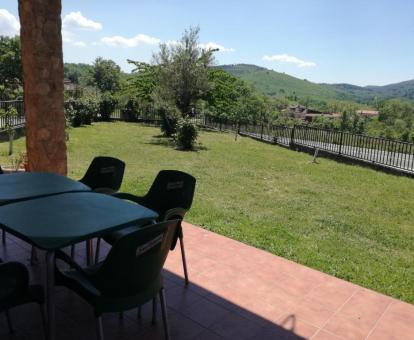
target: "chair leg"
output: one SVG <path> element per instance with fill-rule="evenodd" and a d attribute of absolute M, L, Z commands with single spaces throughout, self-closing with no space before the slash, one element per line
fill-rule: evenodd
<path fill-rule="evenodd" d="M 9 310 L 6 310 L 5 313 L 10 334 L 14 333 L 14 330 L 12 324 L 10 315 Z"/>
<path fill-rule="evenodd" d="M 44 306 L 43 304 L 39 304 L 40 310 L 42 321 L 43 328 L 45 336 L 45 339 L 47 336 L 47 327 L 46 316 Z"/>
<path fill-rule="evenodd" d="M 188 271 L 187 267 L 186 258 L 185 252 L 184 245 L 183 235 L 181 234 L 179 238 L 180 244 L 181 253 L 182 257 L 183 266 L 185 279 L 185 285 L 187 285 L 189 284 Z"/>
<path fill-rule="evenodd" d="M 142 306 L 139 306 L 137 310 L 137 318 L 140 319 L 142 318 Z"/>
<path fill-rule="evenodd" d="M 162 288 L 159 293 L 161 306 L 162 315 L 164 331 L 165 335 L 165 339 L 168 340 L 170 339 L 169 330 L 168 318 L 167 313 L 167 309 L 166 300 L 164 292 L 164 289 Z"/>
<path fill-rule="evenodd" d="M 152 324 L 155 325 L 157 321 L 157 299 L 155 296 L 152 300 Z"/>
<path fill-rule="evenodd" d="M 31 251 L 31 255 L 30 262 L 32 266 L 38 264 L 39 260 L 38 259 L 36 248 L 33 246 L 32 245 Z"/>
<path fill-rule="evenodd" d="M 98 237 L 96 245 L 95 258 L 95 263 L 98 263 L 99 262 L 100 252 L 101 238 Z"/>
<path fill-rule="evenodd" d="M 6 233 L 5 229 L 2 229 L 2 242 L 5 246 L 6 242 Z"/>
<path fill-rule="evenodd" d="M 104 340 L 103 328 L 102 323 L 102 317 L 100 316 L 98 317 L 96 317 L 96 325 L 97 339 L 100 340 Z"/>
<path fill-rule="evenodd" d="M 74 243 L 71 247 L 71 255 L 70 255 L 72 260 L 74 261 L 75 259 L 75 252 L 76 248 L 74 247 L 76 247 Z"/>
<path fill-rule="evenodd" d="M 93 243 L 92 239 L 86 241 L 86 251 L 87 265 L 89 266 L 93 264 Z"/>
<path fill-rule="evenodd" d="M 124 316 L 124 313 L 123 312 L 119 312 L 119 319 L 122 320 L 123 320 Z"/>

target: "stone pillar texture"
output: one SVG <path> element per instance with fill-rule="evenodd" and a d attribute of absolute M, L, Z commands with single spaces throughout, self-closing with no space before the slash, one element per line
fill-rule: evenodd
<path fill-rule="evenodd" d="M 64 108 L 63 65 L 62 39 L 61 32 L 61 0 L 19 0 L 19 12 L 21 27 L 22 63 L 23 67 L 24 95 L 26 123 L 26 144 L 29 170 L 39 172 L 50 172 L 67 175 L 67 158 Z"/>

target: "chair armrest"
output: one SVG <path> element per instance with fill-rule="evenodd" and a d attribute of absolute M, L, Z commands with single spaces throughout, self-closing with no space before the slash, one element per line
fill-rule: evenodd
<path fill-rule="evenodd" d="M 142 204 L 144 200 L 144 197 L 141 196 L 137 196 L 129 193 L 117 192 L 119 193 L 115 193 L 111 196 L 118 198 L 131 201 L 136 203 L 138 204 Z"/>
<path fill-rule="evenodd" d="M 109 195 L 113 195 L 117 192 L 116 191 L 110 188 L 102 187 L 98 187 L 93 190 L 93 192 L 98 193 L 100 193 Z"/>

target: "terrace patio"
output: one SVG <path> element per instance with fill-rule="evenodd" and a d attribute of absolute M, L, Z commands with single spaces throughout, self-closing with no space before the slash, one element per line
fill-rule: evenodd
<path fill-rule="evenodd" d="M 414 306 L 333 277 L 189 224 L 185 222 L 184 231 L 191 283 L 186 289 L 184 285 L 179 251 L 170 252 L 165 269 L 166 293 L 172 339 L 374 339 L 414 339 Z M 92 310 L 82 299 L 64 288 L 58 287 L 57 292 L 56 310 L 57 324 L 57 339 L 95 339 L 94 317 Z M 104 314 L 103 323 L 106 339 L 164 339 L 160 315 L 158 325 L 151 325 L 151 303 L 142 308 L 142 318 L 138 320 L 136 309 L 126 312 L 122 321 L 117 314 Z M 5 316 L 0 318 L 0 339 L 44 339 L 40 315 L 37 305 L 31 304 L 12 309 L 11 314 L 16 331 L 14 335 L 8 335 Z M 8 234 L 7 245 L 0 247 L 0 255 L 3 259 L 20 261 L 28 265 L 34 282 L 42 279 L 43 264 L 29 267 L 30 245 Z M 85 249 L 81 246 L 77 246 L 77 261 L 85 263 Z M 103 257 L 109 248 L 104 246 Z"/>
<path fill-rule="evenodd" d="M 414 339 L 414 306 L 360 287 L 191 225 L 184 224 L 185 236 L 191 284 L 186 288 L 183 283 L 180 253 L 176 251 L 171 253 L 165 268 L 166 293 L 172 339 Z M 27 126 L 26 132 L 29 167 L 32 172 L 52 172 L 67 174 L 66 136 L 63 109 L 63 66 L 61 28 L 61 1 L 34 0 L 29 2 L 19 1 Z M 94 316 L 91 309 L 82 299 L 66 289 L 57 287 L 56 292 L 56 321 L 57 339 L 95 339 Z M 156 325 L 151 325 L 151 309 L 149 304 L 143 307 L 142 317 L 138 319 L 136 310 L 126 312 L 121 320 L 117 314 L 103 315 L 103 321 L 106 339 L 164 339 L 161 321 Z M 9 336 L 5 318 L 0 318 L 0 339 L 45 339 L 38 306 L 31 304 L 10 310 L 16 333 Z M 30 267 L 32 281 L 43 283 L 45 266 L 42 255 L 39 265 L 29 266 L 30 246 L 9 234 L 6 245 L 0 245 L 0 257 L 5 260 L 22 262 Z M 78 263 L 85 263 L 85 249 L 78 245 L 76 254 Z"/>

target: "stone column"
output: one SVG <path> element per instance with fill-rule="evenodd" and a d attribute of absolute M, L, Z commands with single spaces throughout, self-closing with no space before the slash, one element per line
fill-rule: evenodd
<path fill-rule="evenodd" d="M 21 37 L 26 127 L 26 144 L 29 167 L 30 171 L 45 172 L 52 172 L 66 175 L 67 171 L 66 137 L 65 132 L 63 73 L 63 60 L 61 26 L 61 0 L 19 0 L 19 12 L 21 27 Z"/>

